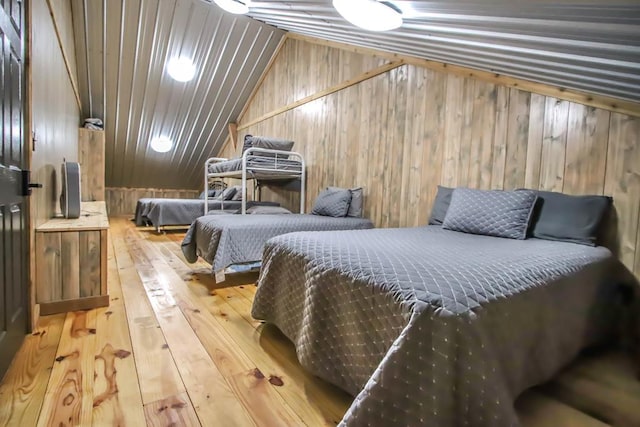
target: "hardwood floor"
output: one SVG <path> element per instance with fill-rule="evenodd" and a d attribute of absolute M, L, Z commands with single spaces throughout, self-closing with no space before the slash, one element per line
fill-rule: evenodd
<path fill-rule="evenodd" d="M 237 276 L 219 287 L 211 276 L 209 265 L 203 262 L 191 265 L 185 262 L 179 246 L 184 233 L 155 234 L 151 231 L 138 230 L 126 219 L 112 217 L 108 256 L 110 306 L 95 310 L 43 317 L 36 332 L 28 337 L 0 386 L 0 425 L 41 426 L 93 425 L 98 426 L 223 426 L 336 425 L 350 404 L 350 396 L 305 372 L 298 364 L 292 344 L 274 327 L 252 319 L 250 313 L 256 275 Z M 526 392 L 515 404 L 524 426 L 530 427 L 553 426 L 640 426 L 640 385 L 630 359 L 623 353 L 611 350 L 585 355 L 550 383 Z"/>

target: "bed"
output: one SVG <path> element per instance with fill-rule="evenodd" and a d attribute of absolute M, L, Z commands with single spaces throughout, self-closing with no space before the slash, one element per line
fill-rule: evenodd
<path fill-rule="evenodd" d="M 204 188 L 208 189 L 212 181 L 228 178 L 241 179 L 241 200 L 247 200 L 247 180 L 253 180 L 257 182 L 282 181 L 299 181 L 300 201 L 300 213 L 304 214 L 304 206 L 306 181 L 305 162 L 303 156 L 299 153 L 291 151 L 294 141 L 247 135 L 245 139 L 242 156 L 237 159 L 230 159 L 213 157 L 206 160 L 204 170 Z M 242 202 L 241 213 L 245 214 L 247 209 L 246 202 Z M 204 197 L 208 201 L 208 196 Z"/>
<path fill-rule="evenodd" d="M 429 223 L 434 225 L 414 228 L 324 232 L 297 232 L 276 237 L 266 242 L 257 291 L 252 308 L 253 317 L 276 325 L 294 344 L 301 364 L 311 372 L 356 396 L 340 425 L 519 426 L 513 404 L 516 397 L 527 388 L 548 380 L 584 348 L 616 336 L 618 317 L 623 311 L 620 288 L 636 281 L 608 249 L 597 245 L 601 224 L 612 202 L 607 196 L 573 196 L 533 190 L 488 191 L 439 187 Z"/>
<path fill-rule="evenodd" d="M 476 426 L 519 425 L 513 406 L 514 398 L 526 388 L 549 379 L 582 349 L 605 338 L 614 325 L 619 265 L 606 248 L 537 239 L 516 240 L 448 231 L 437 225 L 417 228 L 287 234 L 273 238 L 265 246 L 262 268 L 252 311 L 253 317 L 275 324 L 294 344 L 301 364 L 311 372 L 356 396 L 341 425 L 423 425 L 454 426 L 472 424 Z"/>
<path fill-rule="evenodd" d="M 150 223 L 154 227 L 159 228 L 170 225 L 190 225 L 197 218 L 204 214 L 204 207 L 205 201 L 202 199 L 165 199 L 140 199 L 138 202 L 134 219 L 137 226 L 142 226 Z M 228 201 L 214 200 L 209 199 L 207 203 L 209 213 L 216 212 L 221 212 L 236 213 L 242 206 L 242 202 L 230 200 Z M 264 202 L 250 201 L 245 205 L 249 208 L 253 206 L 279 206 L 278 202 Z"/>
<path fill-rule="evenodd" d="M 297 214 L 271 215 L 258 215 L 203 216 L 195 220 L 187 232 L 182 243 L 182 250 L 187 260 L 192 263 L 196 261 L 199 256 L 211 264 L 214 272 L 219 271 L 230 265 L 259 261 L 262 257 L 262 253 L 265 242 L 271 238 L 286 233 L 300 231 L 310 231 L 365 229 L 374 227 L 369 219 L 353 217 L 341 217 L 337 218 L 310 214 Z"/>

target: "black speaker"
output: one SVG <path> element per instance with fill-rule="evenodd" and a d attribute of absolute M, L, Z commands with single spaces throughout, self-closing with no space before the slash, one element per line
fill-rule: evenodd
<path fill-rule="evenodd" d="M 80 204 L 81 200 L 80 177 L 80 165 L 76 162 L 64 162 L 61 169 L 62 173 L 62 192 L 60 198 L 60 204 L 62 213 L 65 218 L 79 218 L 81 209 Z"/>

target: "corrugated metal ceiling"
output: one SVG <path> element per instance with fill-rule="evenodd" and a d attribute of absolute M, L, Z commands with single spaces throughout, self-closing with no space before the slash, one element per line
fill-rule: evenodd
<path fill-rule="evenodd" d="M 640 2 L 633 0 L 600 1 L 590 0 L 531 1 L 485 0 L 391 1 L 403 11 L 405 22 L 401 28 L 386 33 L 374 33 L 356 28 L 338 15 L 329 0 L 252 1 L 248 17 L 230 15 L 206 0 L 72 0 L 80 91 L 85 114 L 105 119 L 107 142 L 107 186 L 198 188 L 203 160 L 219 149 L 227 135 L 227 123 L 235 120 L 284 34 L 280 29 L 300 34 L 503 74 L 564 88 L 640 102 Z M 167 59 L 178 54 L 193 56 L 200 71 L 194 81 L 186 84 L 175 82 L 163 72 Z M 156 154 L 147 145 L 151 137 L 162 132 L 168 133 L 178 145 L 168 154 Z"/>
<path fill-rule="evenodd" d="M 201 172 L 205 159 L 218 151 L 227 135 L 227 123 L 235 121 L 285 32 L 243 16 L 236 16 L 223 12 L 219 8 L 198 0 L 72 0 L 78 68 L 78 79 L 84 116 L 104 119 L 106 135 L 106 185 L 116 187 L 196 188 L 201 187 Z M 165 64 L 173 56 L 185 56 L 193 58 L 198 71 L 194 80 L 186 83 L 177 82 L 165 73 Z M 156 153 L 149 146 L 150 138 L 163 134 L 173 138 L 174 148 L 168 153 Z"/>
<path fill-rule="evenodd" d="M 331 0 L 267 1 L 251 1 L 249 16 L 288 31 L 320 38 L 484 70 L 556 86 L 640 102 L 640 1 L 617 1 L 561 0 L 553 2 L 544 1 L 458 1 L 450 0 L 428 1 L 390 1 L 403 11 L 404 25 L 396 30 L 380 33 L 358 29 L 344 20 L 333 8 Z"/>

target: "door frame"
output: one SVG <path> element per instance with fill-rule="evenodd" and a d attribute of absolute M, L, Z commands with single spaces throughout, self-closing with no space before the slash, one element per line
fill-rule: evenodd
<path fill-rule="evenodd" d="M 25 161 L 25 169 L 31 170 L 33 150 L 34 150 L 32 109 L 32 75 L 31 66 L 32 44 L 32 29 L 31 2 L 35 0 L 24 0 L 24 74 L 25 82 L 23 112 L 24 121 L 23 125 L 24 131 L 24 149 L 26 150 Z M 26 206 L 28 210 L 28 215 L 26 215 L 27 227 L 29 231 L 27 246 L 27 253 L 28 273 L 27 277 L 28 285 L 28 330 L 31 332 L 35 331 L 39 318 L 39 307 L 36 303 L 35 280 L 36 275 L 35 252 L 35 213 L 31 197 L 26 197 Z"/>

